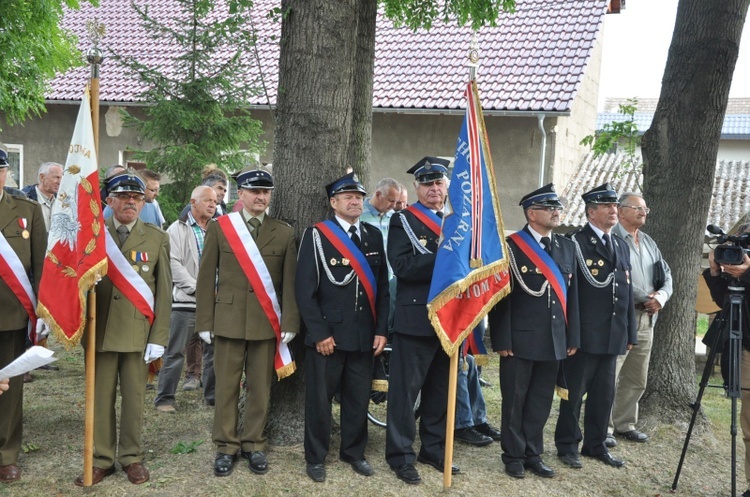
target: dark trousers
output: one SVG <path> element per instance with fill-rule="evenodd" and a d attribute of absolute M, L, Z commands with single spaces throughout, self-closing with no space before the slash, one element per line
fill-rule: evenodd
<path fill-rule="evenodd" d="M 386 460 L 391 467 L 414 462 L 416 458 L 413 446 L 416 435 L 416 424 L 413 406 L 421 389 L 421 413 L 419 431 L 421 446 L 420 454 L 435 460 L 443 460 L 444 456 L 448 387 L 448 377 L 450 360 L 443 350 L 437 336 L 421 337 L 406 335 L 396 332 L 393 337 L 391 354 L 387 412 L 386 445 Z"/>
<path fill-rule="evenodd" d="M 351 352 L 336 350 L 330 356 L 324 356 L 316 351 L 314 347 L 308 347 L 305 362 L 305 434 L 304 445 L 306 462 L 313 464 L 323 464 L 329 450 L 332 418 L 331 407 L 333 397 L 337 390 L 340 392 L 340 410 L 341 444 L 339 454 L 340 459 L 347 462 L 363 460 L 368 439 L 367 426 L 367 413 L 371 389 L 373 368 L 373 351 L 361 352 Z"/>
<path fill-rule="evenodd" d="M 543 450 L 543 430 L 549 416 L 553 399 L 559 361 L 535 361 L 509 356 L 500 359 L 500 382 L 502 397 L 501 445 L 503 450 L 502 459 L 505 464 L 515 461 L 531 463 L 540 461 Z"/>
<path fill-rule="evenodd" d="M 21 448 L 22 436 L 23 375 L 10 378 L 10 389 L 0 396 L 0 466 L 16 463 Z M 27 331 L 26 329 L 11 331 L 0 331 L 0 369 L 6 366 L 18 357 L 24 353 Z"/>
<path fill-rule="evenodd" d="M 579 441 L 583 440 L 581 454 L 594 456 L 609 452 L 604 444 L 611 410 L 614 398 L 615 374 L 617 354 L 590 354 L 579 350 L 576 354 L 566 359 L 563 364 L 569 393 L 569 401 L 561 400 L 558 420 L 555 433 L 555 443 L 559 454 L 577 453 Z M 583 395 L 587 395 L 584 418 L 584 436 L 582 436 L 579 423 Z"/>

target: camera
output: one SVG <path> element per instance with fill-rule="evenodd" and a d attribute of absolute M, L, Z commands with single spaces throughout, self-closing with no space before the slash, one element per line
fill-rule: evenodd
<path fill-rule="evenodd" d="M 748 247 L 750 240 L 750 233 L 745 233 L 737 235 L 728 235 L 720 228 L 714 225 L 707 225 L 707 231 L 712 234 L 718 235 L 716 239 L 717 243 L 722 244 L 730 241 L 730 244 L 717 246 L 714 251 L 714 260 L 721 265 L 740 265 L 744 260 L 744 254 L 750 254 Z"/>

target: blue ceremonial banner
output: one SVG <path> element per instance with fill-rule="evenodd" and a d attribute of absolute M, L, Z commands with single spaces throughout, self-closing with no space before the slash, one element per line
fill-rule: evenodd
<path fill-rule="evenodd" d="M 446 353 L 451 357 L 463 341 L 496 303 L 510 292 L 510 281 L 503 225 L 485 127 L 475 81 L 470 81 L 466 87 L 467 112 L 457 143 L 454 165 L 448 192 L 447 210 L 442 223 L 442 231 L 427 304 L 429 317 Z"/>

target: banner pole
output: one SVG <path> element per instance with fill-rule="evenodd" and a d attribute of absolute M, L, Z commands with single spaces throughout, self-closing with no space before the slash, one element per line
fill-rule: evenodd
<path fill-rule="evenodd" d="M 96 325 L 96 285 L 93 285 L 89 291 L 87 301 L 86 345 L 85 350 L 85 417 L 83 463 L 84 487 L 93 486 L 93 448 L 94 426 L 95 379 Z M 98 48 L 93 47 L 86 56 L 91 67 L 90 94 L 92 125 L 94 137 L 95 151 L 98 162 L 99 140 L 99 66 L 103 58 Z"/>
<path fill-rule="evenodd" d="M 451 357 L 450 362 L 448 390 L 448 397 L 446 427 L 445 452 L 443 473 L 444 489 L 450 488 L 452 483 L 452 468 L 456 403 L 457 378 L 458 366 L 458 355 L 461 349 L 460 346 Z"/>

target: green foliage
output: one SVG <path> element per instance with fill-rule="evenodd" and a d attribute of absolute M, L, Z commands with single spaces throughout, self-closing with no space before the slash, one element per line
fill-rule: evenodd
<path fill-rule="evenodd" d="M 173 454 L 187 454 L 195 452 L 200 445 L 205 441 L 201 440 L 197 441 L 185 442 L 181 441 L 169 451 Z"/>
<path fill-rule="evenodd" d="M 636 98 L 628 99 L 627 104 L 619 104 L 619 113 L 628 116 L 626 120 L 604 124 L 601 130 L 597 130 L 594 135 L 588 135 L 581 140 L 580 145 L 590 146 L 595 158 L 600 157 L 621 147 L 625 155 L 625 159 L 622 164 L 625 170 L 639 172 L 638 160 L 636 152 L 640 149 L 641 138 L 638 134 L 638 128 L 634 118 L 638 103 Z"/>
<path fill-rule="evenodd" d="M 447 23 L 453 18 L 462 26 L 470 23 L 473 29 L 477 30 L 485 25 L 496 26 L 497 17 L 503 12 L 515 13 L 516 0 L 447 0 L 443 2 L 438 2 L 434 0 L 380 0 L 384 6 L 386 16 L 399 24 L 405 25 L 413 29 L 424 28 L 429 30 L 436 19 L 440 19 Z"/>
<path fill-rule="evenodd" d="M 708 316 L 704 314 L 699 314 L 697 319 L 696 328 L 696 336 L 703 337 L 707 331 L 708 327 Z"/>
<path fill-rule="evenodd" d="M 156 19 L 149 14 L 148 7 L 133 6 L 140 17 L 145 30 L 165 48 L 160 53 L 177 53 L 173 58 L 147 63 L 122 54 L 114 54 L 114 58 L 136 74 L 145 88 L 140 97 L 150 104 L 143 119 L 125 113 L 124 125 L 136 128 L 145 140 L 156 145 L 152 150 L 137 150 L 134 157 L 147 163 L 149 168 L 167 174 L 173 183 L 169 196 L 171 200 L 184 206 L 192 190 L 200 181 L 200 172 L 207 164 L 214 163 L 228 171 L 238 170 L 248 164 L 249 158 L 261 151 L 265 144 L 260 141 L 261 123 L 251 117 L 248 110 L 250 98 L 260 91 L 250 80 L 255 59 L 254 54 L 255 33 L 247 29 L 252 2 L 248 0 L 232 0 L 225 9 L 210 0 L 176 0 L 180 7 L 166 19 Z M 166 64 L 175 69 L 168 74 L 164 72 Z"/>
<path fill-rule="evenodd" d="M 48 82 L 59 73 L 63 73 L 74 67 L 84 65 L 84 60 L 76 46 L 76 36 L 60 27 L 64 6 L 74 9 L 80 8 L 80 0 L 1 0 L 0 5 L 0 86 L 0 111 L 4 112 L 6 120 L 10 125 L 20 123 L 29 117 L 41 115 L 45 110 L 44 101 Z M 98 4 L 97 0 L 92 0 L 91 4 Z"/>
<path fill-rule="evenodd" d="M 170 183 L 161 186 L 158 198 L 159 206 L 167 222 L 167 226 L 176 221 L 180 213 L 187 204 L 182 198 L 178 183 Z"/>

